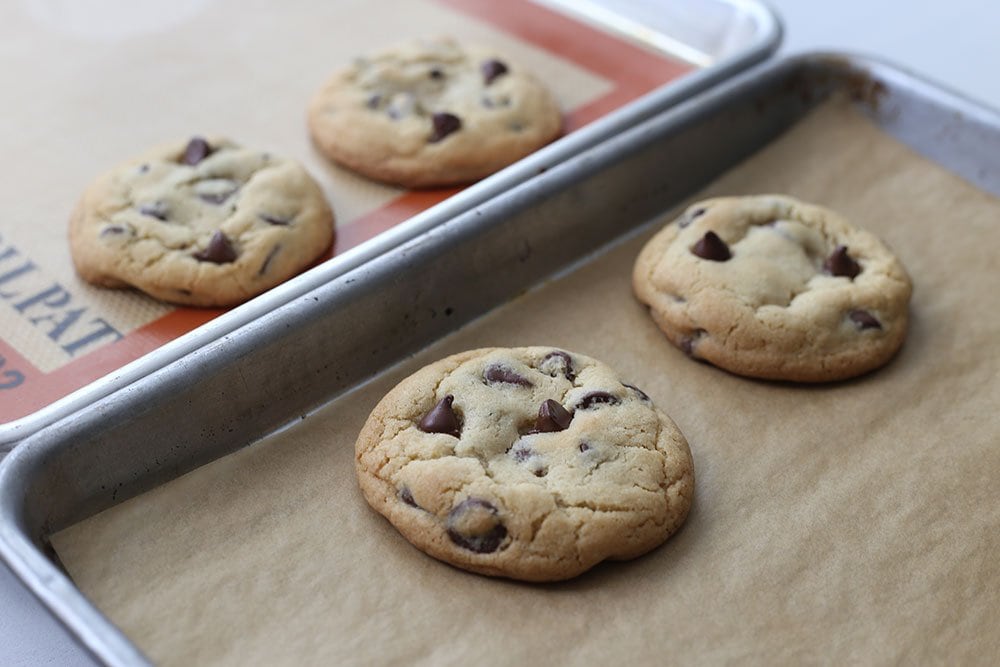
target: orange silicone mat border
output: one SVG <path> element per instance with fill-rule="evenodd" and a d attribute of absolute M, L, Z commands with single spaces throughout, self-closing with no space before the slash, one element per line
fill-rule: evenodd
<path fill-rule="evenodd" d="M 556 54 L 613 83 L 614 87 L 602 96 L 566 114 L 564 129 L 569 132 L 579 128 L 693 69 L 691 65 L 650 52 L 590 26 L 527 0 L 434 0 L 443 5 L 494 26 L 527 42 Z M 180 308 L 124 336 L 121 340 L 101 348 L 50 373 L 41 373 L 5 341 L 0 342 L 0 424 L 26 416 L 96 379 L 113 371 L 226 312 L 220 309 Z M 336 229 L 335 254 L 346 251 L 455 194 L 460 188 L 407 192 L 382 207 Z M 12 372 L 23 376 L 20 389 L 4 390 L 3 385 L 16 379 Z"/>

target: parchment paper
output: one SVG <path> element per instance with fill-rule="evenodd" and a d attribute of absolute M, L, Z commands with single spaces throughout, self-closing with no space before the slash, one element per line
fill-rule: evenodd
<path fill-rule="evenodd" d="M 712 193 L 783 192 L 834 207 L 880 235 L 897 251 L 915 280 L 911 329 L 903 350 L 887 367 L 860 379 L 821 387 L 750 381 L 690 360 L 668 343 L 630 293 L 631 262 L 652 229 L 579 270 L 502 308 L 287 431 L 69 529 L 55 539 L 59 555 L 82 590 L 155 660 L 164 664 L 682 664 L 695 662 L 968 664 L 995 662 L 1000 655 L 1000 416 L 1000 312 L 997 308 L 1000 203 L 908 150 L 844 107 L 828 106 L 709 188 Z M 633 562 L 605 564 L 578 579 L 558 585 L 527 585 L 471 575 L 425 557 L 368 508 L 356 488 L 353 471 L 353 439 L 377 399 L 404 375 L 446 354 L 477 346 L 551 344 L 602 358 L 645 390 L 675 419 L 690 441 L 696 464 L 696 501 L 685 527 L 662 547 Z"/>

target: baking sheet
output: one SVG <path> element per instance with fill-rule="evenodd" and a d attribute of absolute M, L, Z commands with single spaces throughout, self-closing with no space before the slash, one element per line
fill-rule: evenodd
<path fill-rule="evenodd" d="M 886 136 L 842 103 L 825 105 L 772 145 L 714 183 L 706 194 L 782 192 L 834 207 L 880 235 L 901 257 L 914 279 L 911 330 L 901 353 L 886 368 L 854 381 L 815 387 L 747 380 L 690 360 L 668 344 L 630 293 L 631 262 L 652 228 L 580 269 L 498 310 L 284 431 L 59 533 L 52 542 L 77 586 L 155 661 L 162 664 L 327 663 L 641 664 L 691 661 L 972 663 L 1000 655 L 1000 509 L 994 494 L 1000 471 L 1000 312 L 987 306 L 996 301 L 1000 203 Z M 420 554 L 364 504 L 353 477 L 353 440 L 371 407 L 395 382 L 432 359 L 475 346 L 549 344 L 601 358 L 650 394 L 675 420 L 690 440 L 697 477 L 694 508 L 684 528 L 662 547 L 634 562 L 603 565 L 576 580 L 556 585 L 527 585 L 466 574 Z"/>
<path fill-rule="evenodd" d="M 20 156 L 18 166 L 5 171 L 4 217 L 0 218 L 0 425 L 27 415 L 218 316 L 221 310 L 176 308 L 136 292 L 92 287 L 74 275 L 66 235 L 69 214 L 82 191 L 96 176 L 153 145 L 197 134 L 219 134 L 302 161 L 323 188 L 337 215 L 336 253 L 341 253 L 456 193 L 456 188 L 412 192 L 372 182 L 328 162 L 311 146 L 305 122 L 306 105 L 319 86 L 354 57 L 411 38 L 441 34 L 494 47 L 532 70 L 554 91 L 571 132 L 693 68 L 679 61 L 627 43 L 525 0 L 508 0 L 502 7 L 484 0 L 381 0 L 377 5 L 356 1 L 283 3 L 279 12 L 265 4 L 215 0 L 155 3 L 105 0 L 97 5 L 37 0 L 0 6 L 0 87 L 10 100 L 0 121 L 0 151 Z"/>

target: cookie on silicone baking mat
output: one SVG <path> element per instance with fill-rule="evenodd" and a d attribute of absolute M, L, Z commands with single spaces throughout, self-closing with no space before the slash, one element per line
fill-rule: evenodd
<path fill-rule="evenodd" d="M 336 74 L 313 98 L 307 117 L 314 144 L 330 159 L 373 179 L 408 187 L 426 187 L 465 183 L 480 179 L 520 159 L 558 137 L 562 123 L 561 112 L 549 91 L 526 69 L 490 49 L 460 46 L 450 39 L 412 41 L 369 57 L 358 58 L 352 66 Z"/>
<path fill-rule="evenodd" d="M 710 199 L 694 204 L 650 240 L 638 256 L 633 273 L 634 292 L 670 340 L 690 356 L 745 376 L 804 382 L 834 381 L 855 376 L 882 366 L 897 352 L 906 337 L 911 281 L 904 267 L 881 240 L 830 210 L 785 196 L 766 195 Z"/>
<path fill-rule="evenodd" d="M 300 163 L 265 152 L 241 147 L 228 140 L 195 138 L 158 148 L 101 176 L 85 191 L 71 217 L 69 234 L 71 254 L 79 276 L 102 287 L 134 287 L 167 302 L 199 306 L 226 306 L 240 303 L 278 284 L 306 268 L 329 248 L 334 235 L 333 214 L 320 188 Z"/>
<path fill-rule="evenodd" d="M 684 521 L 693 498 L 694 472 L 688 444 L 676 425 L 639 389 L 622 381 L 610 367 L 587 356 L 548 347 L 478 349 L 450 356 L 428 366 L 401 382 L 376 406 L 356 441 L 356 472 L 365 499 L 419 549 L 452 565 L 482 574 L 534 581 L 560 580 L 576 576 L 603 561 L 638 557 L 664 542 Z"/>

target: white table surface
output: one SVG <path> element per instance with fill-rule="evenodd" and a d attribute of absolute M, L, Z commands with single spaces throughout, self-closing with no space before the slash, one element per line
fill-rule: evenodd
<path fill-rule="evenodd" d="M 1000 22 L 1000 4 L 987 0 L 950 0 L 946 2 L 887 0 L 838 0 L 832 3 L 813 0 L 770 0 L 771 5 L 783 20 L 785 32 L 781 54 L 820 50 L 829 50 L 878 56 L 917 72 L 1000 110 L 1000 40 L 995 36 Z M 28 665 L 89 666 L 95 664 L 87 654 L 75 645 L 66 632 L 20 584 L 4 566 L 0 565 L 0 663 L 9 666 Z"/>

